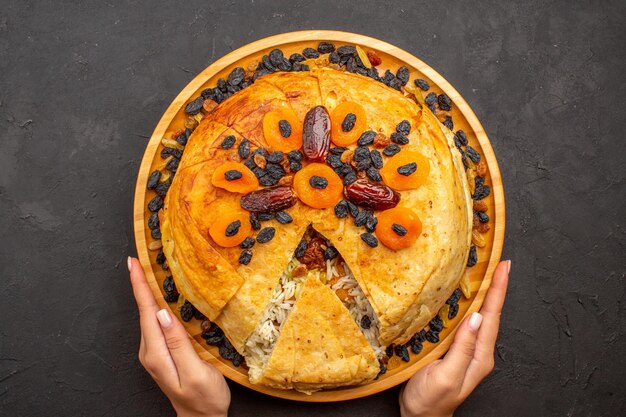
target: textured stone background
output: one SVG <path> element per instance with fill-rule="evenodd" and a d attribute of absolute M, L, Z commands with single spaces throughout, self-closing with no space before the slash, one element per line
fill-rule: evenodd
<path fill-rule="evenodd" d="M 470 103 L 486 128 L 500 162 L 507 198 L 507 232 L 504 257 L 513 259 L 511 284 L 498 345 L 495 371 L 457 412 L 461 416 L 615 416 L 626 413 L 625 228 L 626 207 L 624 125 L 626 54 L 626 5 L 623 1 L 563 2 L 545 1 L 418 2 L 348 1 L 232 1 L 71 2 L 0 1 L 0 14 L 0 278 L 3 286 L 0 307 L 0 414 L 15 416 L 172 416 L 169 403 L 137 362 L 138 322 L 125 267 L 125 256 L 135 253 L 131 223 L 133 187 L 146 140 L 168 104 L 196 73 L 230 50 L 268 35 L 299 29 L 343 29 L 381 38 L 413 53 L 442 73 Z M 397 389 L 357 401 L 321 405 L 299 404 L 265 397 L 232 384 L 232 416 L 388 416 L 397 414 Z"/>

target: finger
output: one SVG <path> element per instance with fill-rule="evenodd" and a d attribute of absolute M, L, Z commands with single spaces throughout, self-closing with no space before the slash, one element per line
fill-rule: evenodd
<path fill-rule="evenodd" d="M 171 356 L 177 369 L 182 387 L 192 377 L 197 373 L 199 367 L 203 365 L 203 361 L 198 356 L 193 346 L 186 330 L 180 321 L 174 319 L 167 309 L 162 309 L 157 312 L 156 316 L 160 324 L 168 348 Z"/>
<path fill-rule="evenodd" d="M 468 370 L 468 376 L 476 386 L 493 368 L 494 354 L 495 345 L 499 329 L 500 317 L 506 294 L 508 283 L 508 274 L 510 265 L 510 261 L 505 261 L 500 263 L 497 267 L 493 277 L 491 285 L 489 289 L 481 310 L 483 317 L 483 322 L 478 334 L 474 358 Z"/>
<path fill-rule="evenodd" d="M 462 323 L 456 334 L 452 345 L 439 366 L 443 371 L 447 378 L 453 381 L 459 381 L 459 387 L 465 376 L 466 372 L 474 356 L 476 345 L 477 335 L 483 319 L 480 313 L 474 312 Z"/>

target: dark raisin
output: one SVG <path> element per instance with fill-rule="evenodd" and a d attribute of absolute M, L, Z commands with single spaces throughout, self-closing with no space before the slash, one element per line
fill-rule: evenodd
<path fill-rule="evenodd" d="M 356 169 L 359 171 L 365 171 L 370 167 L 372 163 L 371 158 L 368 157 L 368 158 L 357 162 L 356 165 Z"/>
<path fill-rule="evenodd" d="M 201 321 L 205 319 L 206 318 L 203 313 L 201 313 L 194 305 L 194 311 L 193 316 L 196 320 L 200 320 Z"/>
<path fill-rule="evenodd" d="M 443 328 L 443 323 L 442 319 L 438 316 L 435 316 L 429 323 L 429 327 L 431 331 L 440 332 Z"/>
<path fill-rule="evenodd" d="M 164 297 L 165 301 L 170 303 L 175 302 L 179 299 L 179 294 L 176 287 L 172 276 L 167 276 L 163 283 L 163 289 L 165 293 Z"/>
<path fill-rule="evenodd" d="M 430 89 L 430 86 L 428 82 L 423 79 L 415 79 L 414 81 L 415 85 L 424 91 L 426 91 Z"/>
<path fill-rule="evenodd" d="M 161 176 L 161 171 L 157 170 L 154 170 L 150 175 L 147 182 L 147 188 L 150 189 L 155 189 L 158 184 L 160 180 Z"/>
<path fill-rule="evenodd" d="M 399 132 L 393 132 L 390 136 L 390 140 L 395 143 L 401 145 L 405 145 L 409 143 L 409 139 L 403 134 Z"/>
<path fill-rule="evenodd" d="M 194 309 L 193 305 L 187 301 L 185 301 L 185 302 L 181 308 L 180 313 L 181 319 L 186 322 L 190 321 L 193 317 Z"/>
<path fill-rule="evenodd" d="M 161 265 L 162 269 L 165 271 L 169 270 L 169 267 L 167 261 L 164 261 Z"/>
<path fill-rule="evenodd" d="M 224 93 L 228 92 L 227 88 L 227 84 L 225 79 L 223 78 L 219 78 L 217 82 L 217 88 L 223 92 Z"/>
<path fill-rule="evenodd" d="M 459 305 L 457 304 L 451 304 L 448 313 L 448 319 L 450 320 L 454 319 L 457 315 L 459 311 Z"/>
<path fill-rule="evenodd" d="M 154 228 L 156 229 L 151 230 L 151 235 L 153 239 L 160 240 L 162 235 L 161 236 L 161 232 L 159 228 Z"/>
<path fill-rule="evenodd" d="M 164 254 L 162 249 L 161 248 L 157 254 L 156 259 L 157 264 L 162 265 L 166 260 L 165 254 Z"/>
<path fill-rule="evenodd" d="M 328 57 L 330 63 L 335 64 L 339 64 L 340 60 L 340 59 L 339 55 L 335 52 L 331 52 Z"/>
<path fill-rule="evenodd" d="M 422 342 L 426 341 L 426 331 L 422 329 L 423 330 L 421 330 L 415 334 L 416 339 L 420 342 Z"/>
<path fill-rule="evenodd" d="M 345 117 L 343 121 L 341 126 L 343 132 L 347 132 L 351 131 L 354 127 L 356 122 L 356 115 L 352 113 L 348 113 Z"/>
<path fill-rule="evenodd" d="M 188 140 L 188 136 L 183 133 L 184 134 L 179 135 L 176 139 L 176 140 L 180 145 L 184 146 L 187 144 Z"/>
<path fill-rule="evenodd" d="M 477 186 L 473 196 L 471 197 L 475 200 L 481 200 L 487 197 L 490 193 L 490 188 L 488 185 L 484 185 L 479 187 Z"/>
<path fill-rule="evenodd" d="M 303 63 L 300 70 L 303 71 L 309 71 L 309 69 L 310 69 L 308 65 L 304 64 Z"/>
<path fill-rule="evenodd" d="M 464 131 L 462 130 L 458 130 L 455 135 L 458 139 L 461 145 L 465 146 L 468 144 L 468 140 L 466 135 Z"/>
<path fill-rule="evenodd" d="M 386 156 L 390 157 L 396 154 L 401 151 L 401 148 L 396 144 L 388 144 L 383 150 L 383 154 Z"/>
<path fill-rule="evenodd" d="M 443 122 L 442 122 L 444 126 L 448 128 L 449 130 L 453 130 L 454 126 L 452 118 L 450 116 L 446 116 Z"/>
<path fill-rule="evenodd" d="M 232 85 L 233 86 L 239 85 L 243 80 L 245 75 L 245 70 L 241 67 L 237 67 L 229 74 L 228 79 L 228 83 Z"/>
<path fill-rule="evenodd" d="M 437 99 L 437 95 L 433 92 L 427 94 L 424 98 L 425 103 L 429 106 L 433 105 L 436 103 Z"/>
<path fill-rule="evenodd" d="M 347 217 L 348 213 L 348 209 L 347 202 L 344 200 L 341 201 L 335 205 L 334 210 L 335 215 L 339 218 L 343 218 Z"/>
<path fill-rule="evenodd" d="M 396 345 L 394 351 L 395 349 L 395 354 L 403 360 L 401 361 L 408 362 L 410 361 L 408 350 L 406 345 Z"/>
<path fill-rule="evenodd" d="M 280 211 L 276 213 L 275 217 L 278 222 L 282 224 L 287 224 L 292 222 L 293 220 L 292 216 L 286 212 L 282 211 Z"/>
<path fill-rule="evenodd" d="M 411 129 L 411 125 L 409 121 L 407 120 L 402 120 L 396 127 L 396 131 L 406 136 L 410 133 Z"/>
<path fill-rule="evenodd" d="M 442 93 L 437 97 L 437 101 L 440 109 L 446 111 L 450 111 L 452 102 L 448 95 L 444 93 Z"/>
<path fill-rule="evenodd" d="M 277 151 L 270 153 L 266 158 L 267 162 L 272 163 L 280 163 L 283 159 L 284 155 L 283 152 Z"/>
<path fill-rule="evenodd" d="M 215 346 L 221 345 L 225 339 L 224 333 L 215 323 L 211 323 L 211 324 L 208 330 L 202 333 L 202 337 L 208 345 Z"/>
<path fill-rule="evenodd" d="M 365 146 L 358 146 L 355 150 L 353 155 L 353 159 L 358 162 L 359 161 L 366 159 L 370 159 L 370 153 L 369 149 Z"/>
<path fill-rule="evenodd" d="M 401 175 L 406 176 L 408 176 L 414 173 L 417 169 L 417 163 L 413 162 L 401 166 L 397 168 L 397 172 Z"/>
<path fill-rule="evenodd" d="M 273 66 L 277 66 L 283 61 L 284 57 L 283 52 L 279 49 L 274 49 L 270 52 L 269 56 L 269 60 Z"/>
<path fill-rule="evenodd" d="M 489 216 L 484 212 L 475 212 L 478 218 L 481 223 L 488 223 L 489 221 Z"/>
<path fill-rule="evenodd" d="M 450 305 L 458 303 L 459 300 L 462 294 L 462 291 L 458 288 L 457 288 L 446 302 L 446 303 Z"/>
<path fill-rule="evenodd" d="M 172 155 L 176 158 L 180 158 L 182 157 L 182 153 L 183 152 L 178 149 L 169 147 L 164 147 L 166 148 L 163 148 L 160 154 L 161 158 L 165 159 Z"/>
<path fill-rule="evenodd" d="M 253 247 L 255 243 L 255 241 L 253 238 L 249 237 L 248 237 L 238 246 L 243 249 L 249 249 Z"/>
<path fill-rule="evenodd" d="M 327 42 L 320 42 L 318 45 L 317 49 L 320 53 L 324 54 L 334 52 L 335 50 L 335 46 L 333 43 Z"/>
<path fill-rule="evenodd" d="M 215 88 L 213 89 L 214 93 L 214 102 L 215 100 L 218 104 L 224 101 L 225 98 L 223 93 L 222 92 L 222 91 L 217 88 Z"/>
<path fill-rule="evenodd" d="M 369 130 L 362 133 L 357 142 L 358 146 L 366 146 L 372 144 L 376 135 L 376 131 L 374 131 Z"/>
<path fill-rule="evenodd" d="M 334 169 L 334 170 L 339 176 L 344 177 L 349 174 L 354 172 L 353 171 L 352 166 L 348 164 L 344 164 L 342 163 L 341 165 L 335 168 Z"/>
<path fill-rule="evenodd" d="M 290 151 L 287 155 L 288 160 L 291 162 L 298 162 L 302 161 L 303 157 L 303 155 L 300 151 L 296 150 L 292 150 L 294 151 Z"/>
<path fill-rule="evenodd" d="M 152 213 L 148 221 L 148 225 L 151 230 L 159 227 L 160 223 L 158 215 L 158 213 Z"/>
<path fill-rule="evenodd" d="M 249 249 L 244 249 L 240 254 L 239 259 L 238 257 L 238 262 L 243 265 L 248 265 L 250 262 L 252 258 L 253 252 Z"/>
<path fill-rule="evenodd" d="M 236 220 L 236 221 L 230 223 L 227 227 L 225 231 L 225 236 L 230 237 L 235 236 L 238 232 L 241 226 L 241 222 L 240 220 Z"/>
<path fill-rule="evenodd" d="M 378 223 L 378 219 L 372 215 L 366 220 L 365 226 L 366 230 L 371 233 L 375 231 Z"/>
<path fill-rule="evenodd" d="M 251 225 L 253 229 L 253 230 L 257 230 L 257 231 L 261 229 L 261 224 L 257 214 L 255 213 L 250 213 L 249 217 Z"/>
<path fill-rule="evenodd" d="M 439 338 L 439 334 L 438 332 L 428 331 L 425 336 L 426 340 L 429 342 L 434 343 L 438 343 L 440 339 Z"/>
<path fill-rule="evenodd" d="M 280 180 L 285 174 L 284 168 L 280 164 L 271 162 L 268 162 L 266 166 L 266 170 L 268 175 L 277 180 Z"/>
<path fill-rule="evenodd" d="M 407 84 L 409 80 L 409 71 L 407 67 L 406 66 L 402 66 L 397 70 L 396 77 L 400 82 L 403 86 Z"/>
<path fill-rule="evenodd" d="M 227 181 L 231 181 L 236 180 L 242 178 L 242 174 L 240 171 L 236 170 L 229 170 L 224 173 L 224 176 Z"/>
<path fill-rule="evenodd" d="M 480 162 L 481 158 L 479 153 L 473 148 L 471 146 L 467 145 L 466 149 L 466 153 L 472 162 L 476 163 Z"/>
<path fill-rule="evenodd" d="M 164 198 L 166 195 L 167 191 L 168 191 L 171 184 L 171 182 L 167 181 L 169 182 L 165 182 L 159 183 L 155 189 L 155 192 L 159 195 Z"/>
<path fill-rule="evenodd" d="M 339 254 L 338 250 L 333 246 L 330 246 L 326 248 L 324 252 L 324 258 L 327 260 L 331 260 L 337 257 Z"/>
<path fill-rule="evenodd" d="M 354 222 L 357 227 L 360 227 L 365 225 L 368 219 L 368 218 L 372 216 L 372 212 L 368 210 L 361 210 L 357 215 Z"/>
<path fill-rule="evenodd" d="M 399 236 L 405 236 L 408 232 L 408 230 L 400 224 L 394 223 L 392 226 L 392 230 Z"/>
<path fill-rule="evenodd" d="M 334 148 L 330 148 L 329 152 L 334 155 L 342 156 L 341 155 L 349 148 L 343 147 L 332 147 Z"/>
<path fill-rule="evenodd" d="M 387 357 L 388 356 L 390 358 L 393 356 L 394 352 L 394 347 L 393 345 L 388 345 L 385 352 Z"/>
<path fill-rule="evenodd" d="M 275 233 L 275 228 L 273 227 L 265 227 L 258 233 L 257 238 L 257 242 L 260 243 L 266 243 L 270 241 L 274 237 Z"/>
<path fill-rule="evenodd" d="M 268 55 L 263 55 L 262 60 L 263 65 L 267 71 L 271 73 L 277 71 L 277 69 L 271 62 Z"/>
<path fill-rule="evenodd" d="M 171 158 L 166 165 L 166 169 L 172 172 L 176 172 L 180 162 L 180 159 L 176 158 Z"/>
<path fill-rule="evenodd" d="M 334 169 L 339 167 L 343 164 L 339 155 L 336 155 L 329 153 L 326 158 L 326 160 L 327 164 L 331 166 Z"/>
<path fill-rule="evenodd" d="M 365 315 L 361 318 L 360 324 L 361 328 L 365 329 L 369 329 L 371 326 L 371 320 L 369 316 Z"/>
<path fill-rule="evenodd" d="M 302 51 L 302 55 L 309 59 L 318 58 L 320 55 L 320 53 L 314 49 L 312 48 L 306 48 Z"/>
<path fill-rule="evenodd" d="M 213 90 L 213 88 L 206 88 L 208 89 L 204 89 L 201 93 L 201 95 L 205 100 L 208 99 L 213 100 L 215 96 Z"/>
<path fill-rule="evenodd" d="M 271 220 L 275 218 L 275 214 L 271 212 L 260 212 L 259 211 L 258 216 L 259 221 L 267 221 Z"/>
<path fill-rule="evenodd" d="M 367 232 L 360 235 L 361 239 L 369 246 L 373 248 L 377 247 L 378 245 L 378 241 L 376 237 L 371 233 Z"/>
<path fill-rule="evenodd" d="M 423 348 L 423 344 L 421 342 L 417 341 L 416 342 L 411 344 L 411 349 L 414 354 L 420 354 Z"/>
<path fill-rule="evenodd" d="M 204 101 L 203 97 L 200 96 L 192 101 L 186 105 L 185 110 L 186 114 L 194 115 L 198 113 L 202 110 L 203 106 L 203 101 Z"/>
<path fill-rule="evenodd" d="M 240 85 L 241 88 L 243 89 L 249 86 L 253 83 L 253 80 L 251 79 L 245 79 Z"/>
<path fill-rule="evenodd" d="M 356 53 L 356 49 L 354 46 L 348 45 L 343 45 L 338 48 L 336 52 L 341 56 L 352 56 Z"/>
<path fill-rule="evenodd" d="M 343 179 L 343 183 L 345 186 L 349 185 L 353 183 L 357 180 L 357 177 L 355 173 L 353 172 L 349 172 Z"/>
<path fill-rule="evenodd" d="M 157 195 L 148 203 L 148 209 L 152 212 L 156 212 L 163 207 L 163 198 Z"/>
<path fill-rule="evenodd" d="M 297 246 L 295 250 L 294 254 L 296 258 L 302 258 L 304 255 L 306 251 L 308 244 L 306 240 L 302 239 Z"/>
<path fill-rule="evenodd" d="M 245 159 L 249 157 L 250 155 L 250 144 L 249 140 L 244 138 L 245 139 L 242 139 L 238 147 L 238 155 L 239 155 L 241 159 Z"/>
<path fill-rule="evenodd" d="M 328 181 L 326 178 L 319 176 L 314 175 L 309 179 L 309 183 L 313 188 L 318 189 L 325 189 L 328 185 Z"/>
<path fill-rule="evenodd" d="M 475 176 L 475 183 L 476 187 L 482 187 L 484 184 L 484 177 L 479 176 Z"/>
<path fill-rule="evenodd" d="M 301 62 L 305 60 L 305 57 L 298 53 L 293 53 L 289 58 L 289 60 L 292 64 L 295 63 Z"/>
<path fill-rule="evenodd" d="M 253 81 L 255 81 L 260 77 L 268 74 L 270 73 L 267 69 L 259 67 L 253 75 Z"/>
<path fill-rule="evenodd" d="M 370 167 L 366 169 L 366 173 L 367 177 L 373 181 L 374 181 L 378 182 L 383 180 L 382 179 L 381 175 L 377 169 L 373 167 Z"/>
<path fill-rule="evenodd" d="M 359 209 L 357 205 L 348 200 L 343 200 L 347 202 L 346 203 L 349 211 L 352 216 L 356 218 L 356 217 L 359 213 Z"/>
<path fill-rule="evenodd" d="M 370 159 L 371 157 L 373 167 L 377 169 L 381 169 L 383 166 L 383 160 L 381 155 L 379 151 L 375 149 L 370 152 Z"/>
<path fill-rule="evenodd" d="M 467 267 L 472 267 L 476 265 L 477 261 L 477 255 L 476 246 L 471 246 L 467 263 Z"/>
<path fill-rule="evenodd" d="M 235 136 L 234 135 L 230 135 L 226 137 L 225 137 L 219 146 L 223 149 L 230 149 L 234 144 L 236 140 Z"/>
<path fill-rule="evenodd" d="M 290 163 L 290 170 L 294 172 L 296 172 L 303 168 L 301 162 L 294 161 Z"/>
<path fill-rule="evenodd" d="M 278 64 L 278 68 L 282 71 L 286 71 L 287 72 L 292 70 L 293 68 L 292 63 L 291 65 L 290 61 L 285 58 L 283 58 L 282 62 Z"/>
<path fill-rule="evenodd" d="M 280 120 L 278 124 L 279 126 L 279 130 L 281 134 L 284 138 L 286 138 L 290 137 L 292 132 L 292 128 L 290 124 L 287 120 Z"/>

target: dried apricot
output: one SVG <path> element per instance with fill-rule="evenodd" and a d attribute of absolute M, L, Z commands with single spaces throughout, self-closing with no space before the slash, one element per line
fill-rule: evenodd
<path fill-rule="evenodd" d="M 231 192 L 245 194 L 251 192 L 259 187 L 258 179 L 250 169 L 242 163 L 230 161 L 227 161 L 217 167 L 213 174 L 211 182 L 215 187 L 219 187 Z"/>
<path fill-rule="evenodd" d="M 395 155 L 388 160 L 380 171 L 384 182 L 393 189 L 400 190 L 406 190 L 418 188 L 426 182 L 428 178 L 430 170 L 430 165 L 428 159 L 418 152 L 412 151 L 404 151 Z"/>
<path fill-rule="evenodd" d="M 360 136 L 367 127 L 367 121 L 365 109 L 360 104 L 353 102 L 343 102 L 333 109 L 331 113 L 331 141 L 338 146 L 348 146 L 356 143 Z"/>
<path fill-rule="evenodd" d="M 387 247 L 393 250 L 397 250 L 409 247 L 415 242 L 420 235 L 422 230 L 422 224 L 418 216 L 413 210 L 402 207 L 396 207 L 379 213 L 378 218 L 378 224 L 375 231 L 377 238 Z"/>
<path fill-rule="evenodd" d="M 299 199 L 304 203 L 314 208 L 325 208 L 332 207 L 341 200 L 343 193 L 343 186 L 341 178 L 328 165 L 320 163 L 311 163 L 295 174 L 293 182 L 294 189 Z"/>
<path fill-rule="evenodd" d="M 209 229 L 209 233 L 211 237 L 219 246 L 226 247 L 235 247 L 245 240 L 251 233 L 251 226 L 248 213 L 238 209 L 231 209 L 229 210 L 221 210 L 217 218 L 211 225 Z"/>
<path fill-rule="evenodd" d="M 302 123 L 291 108 L 287 107 L 281 107 L 265 114 L 263 118 L 263 130 L 264 136 L 269 146 L 274 150 L 285 152 L 300 149 L 302 145 Z"/>

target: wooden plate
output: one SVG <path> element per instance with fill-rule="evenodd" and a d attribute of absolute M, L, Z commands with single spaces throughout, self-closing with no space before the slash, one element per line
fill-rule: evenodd
<path fill-rule="evenodd" d="M 459 303 L 460 311 L 449 327 L 440 332 L 441 341 L 437 344 L 424 343 L 423 351 L 418 355 L 411 355 L 411 361 L 391 370 L 377 380 L 366 385 L 318 392 L 308 395 L 292 390 L 281 390 L 250 384 L 246 370 L 220 358 L 217 348 L 208 346 L 200 336 L 200 321 L 193 320 L 184 324 L 192 338 L 195 349 L 203 359 L 215 366 L 227 377 L 240 384 L 266 394 L 287 399 L 314 402 L 340 401 L 362 397 L 382 391 L 406 381 L 419 369 L 442 356 L 450 346 L 457 327 L 464 317 L 480 308 L 495 268 L 500 259 L 505 227 L 505 206 L 501 178 L 496 159 L 488 138 L 476 116 L 464 99 L 445 79 L 429 66 L 407 52 L 385 42 L 361 35 L 335 31 L 301 31 L 272 36 L 246 45 L 221 58 L 204 70 L 187 85 L 170 105 L 162 117 L 151 137 L 144 154 L 137 179 L 134 206 L 134 227 L 138 255 L 158 304 L 178 315 L 174 304 L 170 305 L 163 299 L 162 284 L 166 275 L 155 259 L 157 251 L 147 249 L 152 240 L 147 223 L 150 214 L 146 206 L 155 193 L 146 189 L 147 177 L 162 161 L 159 154 L 162 147 L 160 140 L 169 132 L 173 132 L 183 127 L 186 116 L 184 112 L 185 105 L 207 87 L 214 87 L 219 77 L 225 78 L 237 65 L 246 68 L 249 61 L 258 60 L 274 48 L 281 48 L 286 56 L 309 47 L 316 48 L 320 40 L 331 41 L 338 46 L 342 44 L 360 45 L 366 50 L 375 50 L 384 62 L 378 67 L 381 74 L 388 68 L 395 72 L 399 66 L 406 65 L 411 71 L 411 82 L 416 78 L 426 79 L 437 94 L 444 92 L 453 100 L 452 116 L 455 130 L 462 129 L 466 132 L 471 146 L 478 150 L 486 162 L 489 170 L 485 183 L 491 185 L 493 191 L 485 200 L 489 207 L 491 230 L 485 234 L 487 246 L 478 249 L 478 264 L 470 269 L 472 297 L 468 300 L 462 297 Z"/>

